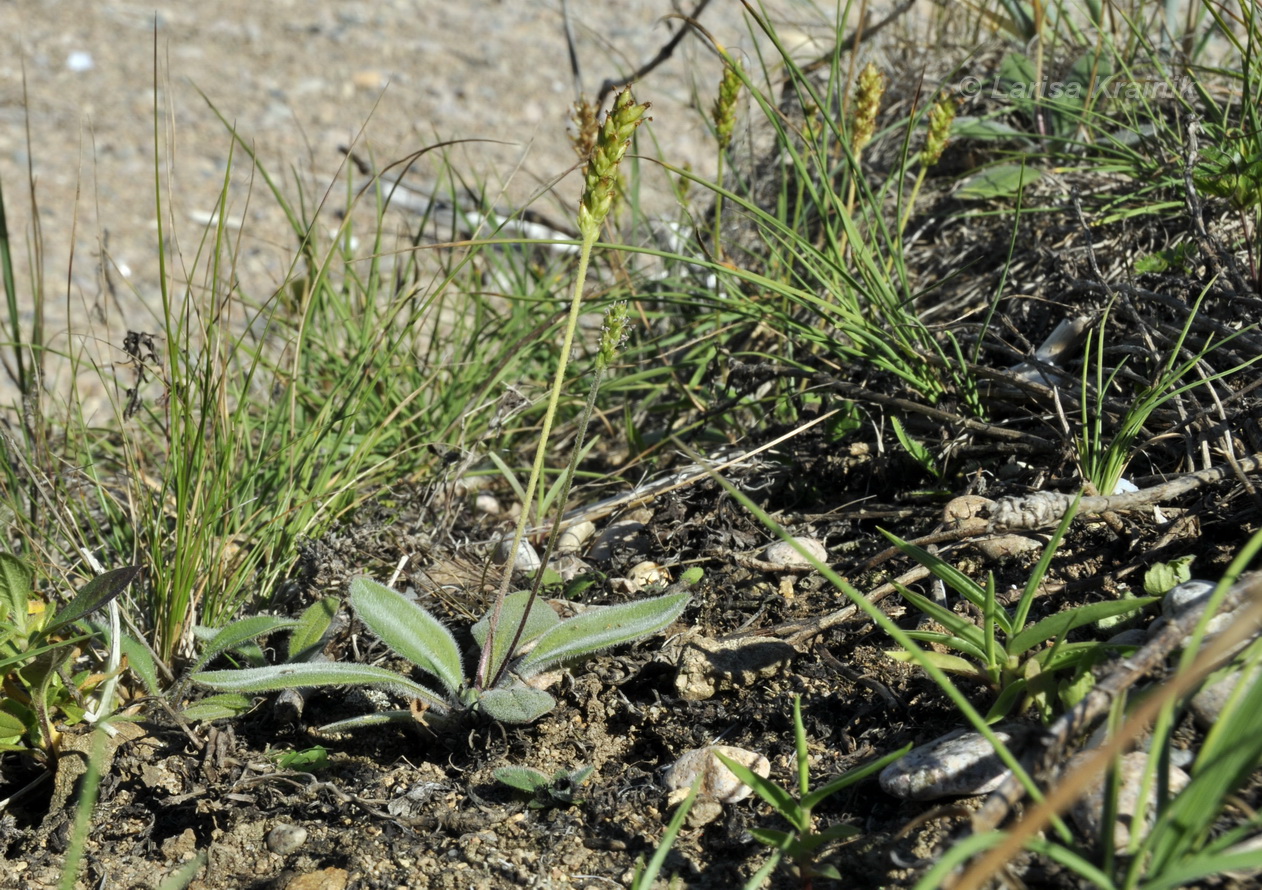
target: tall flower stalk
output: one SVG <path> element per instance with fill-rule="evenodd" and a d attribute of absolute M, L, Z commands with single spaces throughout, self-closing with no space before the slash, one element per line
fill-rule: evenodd
<path fill-rule="evenodd" d="M 534 464 L 523 495 L 523 504 L 508 553 L 509 557 L 493 609 L 476 676 L 477 687 L 485 689 L 494 686 L 500 676 L 489 676 L 495 635 L 501 632 L 500 618 L 511 583 L 514 558 L 521 546 L 538 482 L 541 477 L 581 309 L 584 286 L 592 250 L 616 197 L 618 169 L 636 129 L 647 120 L 648 103 L 636 104 L 629 88 L 619 92 L 598 133 L 595 146 L 584 170 L 584 189 L 578 211 L 578 224 L 581 241 L 573 292 L 556 371 L 541 429 Z M 558 509 L 563 510 L 601 374 L 612 357 L 625 326 L 625 309 L 619 320 L 607 323 L 597 364 L 597 379 L 589 396 L 573 455 L 567 470 Z M 539 589 L 538 577 L 529 601 L 513 633 L 519 638 Z M 551 540 L 544 556 L 552 551 Z M 497 673 L 505 669 L 507 660 Z"/>

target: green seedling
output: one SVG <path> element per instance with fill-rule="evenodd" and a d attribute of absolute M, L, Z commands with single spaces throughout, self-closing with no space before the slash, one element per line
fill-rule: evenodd
<path fill-rule="evenodd" d="M 105 715 L 97 712 L 112 706 L 103 700 L 100 708 L 94 708 L 86 699 L 100 688 L 104 689 L 112 674 L 89 667 L 76 669 L 79 658 L 88 652 L 83 644 L 93 636 L 82 623 L 94 612 L 106 606 L 133 581 L 140 571 L 135 565 L 106 572 L 89 581 L 61 608 L 35 593 L 33 572 L 22 562 L 10 554 L 0 553 L 0 679 L 4 694 L 0 701 L 0 751 L 32 751 L 44 756 L 55 755 L 60 735 L 56 723 L 71 725 Z"/>
<path fill-rule="evenodd" d="M 528 806 L 533 809 L 569 806 L 583 801 L 575 796 L 579 788 L 595 770 L 591 765 L 571 771 L 558 770 L 551 776 L 530 767 L 506 767 L 495 770 L 493 774 L 497 781 L 526 794 L 530 799 Z"/>
<path fill-rule="evenodd" d="M 927 650 L 922 653 L 941 670 L 977 679 L 991 686 L 998 695 L 986 718 L 989 723 L 1002 720 L 1015 709 L 1019 714 L 1034 704 L 1045 721 L 1053 718 L 1058 704 L 1069 706 L 1081 696 L 1090 680 L 1089 667 L 1106 654 L 1101 643 L 1092 641 L 1071 643 L 1066 640 L 1072 630 L 1138 611 L 1160 598 L 1154 597 L 1133 598 L 1095 603 L 1060 612 L 1027 626 L 1034 598 L 1050 562 L 1076 510 L 1076 505 L 1068 511 L 1044 551 L 1015 607 L 1010 611 L 998 605 L 993 574 L 988 575 L 985 588 L 939 558 L 883 530 L 884 535 L 905 554 L 912 557 L 981 612 L 981 623 L 959 614 L 926 597 L 899 586 L 903 598 L 943 627 L 945 631 L 908 631 L 910 638 L 944 647 L 952 652 Z M 913 662 L 913 655 L 902 649 L 885 653 L 899 661 Z"/>
<path fill-rule="evenodd" d="M 690 598 L 687 589 L 700 579 L 700 570 L 691 570 L 676 584 L 674 591 L 655 598 L 606 607 L 592 607 L 564 621 L 551 608 L 524 591 L 511 594 L 501 603 L 500 618 L 506 628 L 520 628 L 516 643 L 507 632 L 489 641 L 490 614 L 473 626 L 472 634 L 498 682 L 491 686 L 465 680 L 465 663 L 454 636 L 430 612 L 388 587 L 362 576 L 351 583 L 351 604 L 362 622 L 397 654 L 439 680 L 441 692 L 382 667 L 361 664 L 301 662 L 260 667 L 195 673 L 192 680 L 213 689 L 236 693 L 270 692 L 299 687 L 341 685 L 383 686 L 413 698 L 414 708 L 356 717 L 323 727 L 330 731 L 391 722 L 411 722 L 421 713 L 479 712 L 506 723 L 527 723 L 552 710 L 557 701 L 546 691 L 532 684 L 546 671 L 621 644 L 639 640 L 663 630 L 679 616 Z"/>
<path fill-rule="evenodd" d="M 772 855 L 747 883 L 746 888 L 760 888 L 784 857 L 788 857 L 796 867 L 804 890 L 811 890 L 816 876 L 841 881 L 841 876 L 835 867 L 818 861 L 817 855 L 822 845 L 861 834 L 861 829 L 845 824 L 838 824 L 819 831 L 815 829 L 813 810 L 832 795 L 879 771 L 908 751 L 910 745 L 871 763 L 847 772 L 818 788 L 811 791 L 809 777 L 809 755 L 804 725 L 802 721 L 800 696 L 795 695 L 793 709 L 798 787 L 796 794 L 716 751 L 715 756 L 791 825 L 790 831 L 759 828 L 751 829 L 751 835 L 774 850 Z"/>
<path fill-rule="evenodd" d="M 1119 482 L 1136 453 L 1136 443 L 1147 437 L 1146 426 L 1155 410 L 1184 393 L 1232 376 L 1254 364 L 1261 356 L 1253 356 L 1226 370 L 1202 375 L 1197 373 L 1198 366 L 1213 352 L 1253 327 L 1237 331 L 1217 342 L 1211 341 L 1185 361 L 1184 345 L 1194 326 L 1202 303 L 1209 291 L 1208 286 L 1197 299 L 1174 345 L 1148 385 L 1127 398 L 1120 421 L 1110 435 L 1105 434 L 1106 421 L 1113 406 L 1106 396 L 1120 380 L 1124 364 L 1120 363 L 1106 374 L 1104 325 L 1108 318 L 1107 311 L 1099 327 L 1088 334 L 1081 386 L 1080 429 L 1077 441 L 1079 467 L 1083 479 L 1093 485 L 1099 494 L 1107 496 L 1115 493 Z M 1181 383 L 1188 376 L 1192 382 Z"/>
<path fill-rule="evenodd" d="M 326 748 L 317 745 L 306 749 L 286 751 L 274 751 L 269 754 L 269 758 L 281 769 L 285 769 L 311 773 L 315 773 L 328 767 L 329 763 L 328 752 Z"/>

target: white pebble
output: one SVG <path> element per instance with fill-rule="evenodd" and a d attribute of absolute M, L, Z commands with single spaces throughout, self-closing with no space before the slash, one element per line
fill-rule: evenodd
<path fill-rule="evenodd" d="M 793 567 L 809 567 L 812 563 L 797 550 L 793 545 L 786 541 L 777 541 L 766 548 L 764 557 L 767 562 L 778 566 Z M 795 537 L 791 539 L 803 550 L 820 562 L 827 563 L 828 559 L 827 550 L 821 542 L 813 538 L 807 537 Z"/>
<path fill-rule="evenodd" d="M 929 800 L 950 796 L 969 796 L 986 794 L 998 788 L 1010 773 L 987 739 L 979 733 L 962 730 L 957 730 L 934 741 L 918 747 L 885 768 L 879 776 L 880 785 L 887 793 L 903 799 Z M 1019 733 L 1016 728 L 995 729 L 995 734 L 1008 748 Z"/>
<path fill-rule="evenodd" d="M 696 800 L 707 800 L 722 803 L 733 803 L 744 799 L 752 793 L 752 789 L 738 779 L 734 773 L 715 756 L 717 752 L 746 767 L 759 776 L 768 777 L 770 770 L 769 760 L 758 753 L 729 745 L 713 745 L 684 752 L 668 770 L 665 777 L 667 787 L 670 792 L 669 802 L 673 805 L 683 800 L 696 779 L 701 777 Z"/>
<path fill-rule="evenodd" d="M 1136 751 L 1122 757 L 1119 766 L 1119 787 L 1113 834 L 1115 848 L 1121 848 L 1130 843 L 1130 825 L 1134 824 L 1138 800 L 1149 757 L 1148 752 Z M 1102 776 L 1090 783 L 1088 791 L 1071 809 L 1071 816 L 1079 829 L 1095 841 L 1099 838 L 1103 827 L 1104 796 L 1112 784 Z M 1172 794 L 1182 790 L 1191 780 L 1181 768 L 1171 766 L 1169 772 L 1169 787 Z M 1153 794 L 1155 782 L 1147 800 L 1145 833 L 1152 823 L 1155 800 Z M 1066 769 L 1072 769 L 1081 759 L 1093 753 L 1088 751 L 1071 758 Z"/>
<path fill-rule="evenodd" d="M 537 570 L 542 564 L 540 557 L 530 543 L 524 540 L 520 544 L 513 565 L 514 570 L 527 573 Z M 497 563 L 502 565 L 508 562 L 512 541 L 511 537 L 505 537 L 498 542 L 495 551 L 495 559 Z"/>

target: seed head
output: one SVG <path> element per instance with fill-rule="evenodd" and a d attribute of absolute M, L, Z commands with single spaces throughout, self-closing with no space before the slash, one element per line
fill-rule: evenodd
<path fill-rule="evenodd" d="M 731 141 L 735 123 L 735 106 L 742 84 L 740 63 L 732 60 L 724 69 L 717 97 L 712 110 L 712 115 L 715 126 L 716 137 L 720 150 L 726 149 Z"/>
<path fill-rule="evenodd" d="M 603 372 L 612 363 L 618 351 L 622 347 L 630 333 L 627 314 L 627 304 L 624 300 L 613 304 L 607 311 L 602 325 L 599 349 L 596 359 L 596 367 Z"/>
<path fill-rule="evenodd" d="M 596 108 L 584 97 L 580 97 L 573 107 L 572 119 L 574 123 L 574 129 L 571 135 L 571 140 L 574 148 L 580 159 L 585 160 L 590 157 L 596 143 L 598 131 L 598 125 L 596 117 Z"/>
<path fill-rule="evenodd" d="M 954 99 L 942 94 L 929 110 L 929 127 L 922 158 L 925 167 L 930 167 L 938 162 L 949 141 L 950 131 L 957 109 Z"/>
<path fill-rule="evenodd" d="M 617 94 L 613 106 L 600 127 L 595 147 L 587 162 L 584 177 L 584 190 L 579 209 L 578 220 L 581 234 L 586 238 L 594 238 L 611 209 L 616 187 L 617 168 L 624 156 L 636 128 L 646 120 L 647 103 L 635 104 L 629 88 Z"/>
<path fill-rule="evenodd" d="M 858 155 L 874 136 L 876 120 L 885 86 L 884 77 L 874 63 L 870 62 L 860 71 L 854 97 L 854 116 L 851 147 L 854 154 Z"/>

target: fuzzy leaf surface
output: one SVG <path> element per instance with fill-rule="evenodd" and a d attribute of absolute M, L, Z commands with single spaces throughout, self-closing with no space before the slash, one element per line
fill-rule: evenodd
<path fill-rule="evenodd" d="M 279 630 L 291 628 L 297 625 L 297 620 L 269 615 L 256 615 L 233 622 L 220 630 L 208 641 L 201 655 L 194 664 L 193 671 L 197 671 L 217 655 L 235 648 L 244 643 Z"/>
<path fill-rule="evenodd" d="M 535 648 L 522 659 L 515 669 L 520 676 L 529 677 L 561 662 L 593 654 L 617 645 L 641 639 L 665 629 L 682 613 L 690 597 L 689 593 L 683 592 L 618 605 L 592 609 L 562 622 L 539 638 Z"/>
<path fill-rule="evenodd" d="M 335 597 L 326 597 L 309 606 L 298 619 L 298 623 L 290 637 L 288 647 L 288 660 L 293 661 L 302 660 L 315 653 L 316 649 L 324 643 L 326 635 L 338 610 L 339 600 Z"/>
<path fill-rule="evenodd" d="M 389 648 L 438 678 L 454 697 L 463 685 L 463 662 L 455 638 L 441 622 L 427 611 L 388 587 L 365 577 L 358 577 L 351 582 L 351 603 L 360 618 Z"/>
<path fill-rule="evenodd" d="M 107 604 L 121 593 L 135 578 L 141 571 L 140 566 L 128 566 L 103 573 L 89 581 L 81 588 L 67 605 L 58 612 L 55 623 L 48 628 L 50 632 L 58 628 L 70 625 Z"/>
<path fill-rule="evenodd" d="M 549 712 L 556 706 L 556 699 L 545 690 L 538 690 L 520 683 L 513 683 L 507 686 L 498 687 L 484 691 L 477 700 L 477 708 L 492 718 L 505 723 L 519 724 L 528 723 Z"/>
<path fill-rule="evenodd" d="M 302 663 L 275 665 L 257 668 L 203 672 L 192 675 L 195 683 L 219 690 L 244 693 L 280 691 L 286 689 L 313 686 L 348 685 L 391 687 L 419 699 L 443 713 L 452 707 L 446 700 L 431 690 L 387 669 L 369 665 L 333 662 L 329 663 Z"/>
<path fill-rule="evenodd" d="M 496 675 L 507 656 L 507 648 L 511 643 L 521 622 L 523 613 L 530 594 L 527 590 L 509 594 L 502 604 L 499 627 L 494 636 L 494 651 L 491 658 L 488 674 L 492 676 Z M 543 634 L 560 624 L 561 620 L 551 606 L 538 598 L 532 606 L 518 644 L 519 649 L 536 640 Z M 484 615 L 471 629 L 472 636 L 479 647 L 484 647 L 490 625 L 493 610 Z"/>
<path fill-rule="evenodd" d="M 22 561 L 8 553 L 0 553 L 0 620 L 11 619 L 19 635 L 24 635 L 27 621 L 27 606 L 33 587 L 33 574 Z"/>

